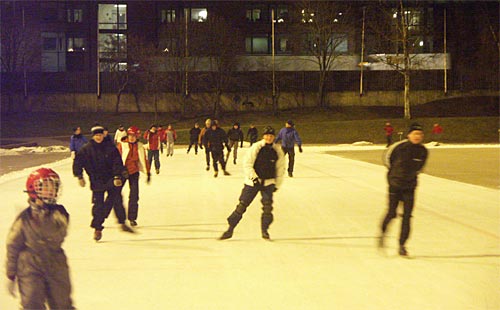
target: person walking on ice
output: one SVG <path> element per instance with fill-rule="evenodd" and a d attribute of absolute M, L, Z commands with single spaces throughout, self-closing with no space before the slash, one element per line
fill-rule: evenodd
<path fill-rule="evenodd" d="M 268 230 L 274 218 L 272 213 L 273 207 L 273 193 L 278 190 L 281 186 L 285 169 L 285 160 L 283 151 L 278 145 L 274 144 L 275 134 L 275 130 L 269 126 L 264 129 L 262 141 L 255 142 L 247 153 L 243 162 L 243 166 L 245 178 L 243 189 L 239 198 L 239 202 L 235 209 L 228 218 L 229 228 L 221 235 L 220 240 L 228 239 L 232 237 L 235 228 L 241 219 L 247 208 L 252 202 L 260 191 L 262 198 L 263 212 L 261 218 L 261 228 L 262 238 L 267 239 L 271 239 Z"/>
<path fill-rule="evenodd" d="M 387 151 L 384 157 L 384 163 L 389 170 L 387 175 L 389 186 L 389 205 L 388 210 L 381 224 L 381 234 L 379 238 L 379 248 L 384 248 L 385 244 L 385 238 L 389 223 L 396 217 L 399 201 L 402 201 L 404 210 L 399 240 L 399 255 L 404 256 L 408 256 L 408 252 L 405 245 L 410 234 L 412 213 L 414 205 L 414 195 L 417 184 L 417 177 L 427 161 L 428 151 L 422 143 L 424 136 L 422 125 L 414 122 L 410 127 L 406 139 L 392 145 Z"/>
<path fill-rule="evenodd" d="M 232 128 L 228 130 L 227 134 L 229 142 L 229 147 L 228 152 L 226 158 L 226 162 L 228 162 L 231 151 L 232 150 L 234 149 L 233 154 L 233 164 L 236 164 L 237 158 L 238 145 L 240 142 L 240 146 L 242 149 L 243 145 L 243 141 L 244 137 L 242 130 L 240 128 L 240 124 L 237 122 L 235 122 Z"/>
<path fill-rule="evenodd" d="M 29 206 L 15 220 L 8 234 L 6 245 L 7 249 L 7 259 L 6 270 L 8 281 L 8 289 L 11 295 L 16 296 L 15 284 L 17 279 L 21 300 L 22 309 L 46 309 L 46 304 L 52 309 L 73 309 L 71 297 L 71 285 L 67 258 L 61 246 L 67 234 L 69 219 L 69 215 L 64 206 L 57 203 L 61 182 L 59 176 L 54 170 L 47 168 L 40 168 L 29 175 L 26 184 L 26 191 L 29 197 L 28 202 Z"/>
<path fill-rule="evenodd" d="M 198 153 L 198 139 L 201 132 L 201 130 L 198 123 L 195 123 L 193 128 L 191 128 L 189 132 L 190 138 L 190 142 L 187 150 L 187 154 L 189 154 L 190 151 L 192 146 L 194 145 L 195 153 L 196 156 Z"/>
<path fill-rule="evenodd" d="M 167 128 L 165 131 L 165 139 L 167 147 L 167 157 L 169 156 L 173 156 L 174 152 L 174 146 L 175 142 L 177 139 L 177 134 L 175 130 L 171 124 L 168 124 Z"/>
<path fill-rule="evenodd" d="M 288 120 L 285 124 L 285 127 L 281 129 L 276 139 L 275 143 L 281 142 L 283 151 L 286 156 L 287 153 L 289 157 L 288 172 L 288 176 L 293 177 L 294 164 L 295 160 L 295 154 L 294 147 L 297 143 L 299 150 L 299 152 L 302 153 L 302 142 L 298 133 L 294 126 L 294 122 L 292 120 Z"/>

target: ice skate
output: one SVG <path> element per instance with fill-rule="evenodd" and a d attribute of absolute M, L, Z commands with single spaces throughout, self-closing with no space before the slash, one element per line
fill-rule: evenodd
<path fill-rule="evenodd" d="M 210 170 L 210 166 L 208 165 L 207 164 L 206 171 L 209 171 Z"/>
<path fill-rule="evenodd" d="M 135 232 L 132 228 L 125 224 L 121 224 L 121 230 L 125 232 L 131 233 L 135 233 Z"/>
<path fill-rule="evenodd" d="M 270 236 L 267 230 L 263 231 L 262 232 L 262 238 L 266 240 L 270 240 Z"/>
<path fill-rule="evenodd" d="M 220 240 L 230 239 L 231 238 L 233 234 L 233 230 L 231 229 L 227 229 L 229 230 L 225 231 L 219 239 Z"/>
<path fill-rule="evenodd" d="M 94 237 L 92 238 L 96 241 L 99 241 L 102 237 L 102 232 L 101 230 L 97 230 L 97 228 L 94 232 Z"/>
<path fill-rule="evenodd" d="M 138 225 L 136 221 L 134 220 L 130 220 L 130 225 L 133 226 L 133 227 Z"/>
<path fill-rule="evenodd" d="M 233 162 L 233 164 L 237 165 L 236 164 L 236 159 L 234 159 Z"/>
<path fill-rule="evenodd" d="M 225 176 L 229 176 L 231 174 L 225 170 L 223 172 Z"/>
<path fill-rule="evenodd" d="M 158 169 L 156 169 L 156 174 L 159 174 L 160 172 L 160 170 Z"/>
<path fill-rule="evenodd" d="M 292 172 L 288 172 L 288 176 L 291 177 L 293 177 L 293 173 Z"/>
<path fill-rule="evenodd" d="M 399 255 L 404 257 L 408 257 L 408 255 L 409 255 L 407 250 L 406 250 L 405 246 L 400 246 L 399 251 L 398 250 Z"/>
<path fill-rule="evenodd" d="M 218 175 L 218 171 L 215 171 L 214 174 L 215 179 Z"/>

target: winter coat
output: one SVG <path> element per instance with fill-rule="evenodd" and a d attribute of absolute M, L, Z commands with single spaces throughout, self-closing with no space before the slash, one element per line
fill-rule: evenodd
<path fill-rule="evenodd" d="M 292 127 L 285 127 L 280 130 L 275 140 L 275 144 L 281 141 L 282 147 L 289 148 L 293 148 L 296 142 L 299 147 L 302 145 L 302 142 L 297 131 Z"/>
<path fill-rule="evenodd" d="M 249 151 L 246 155 L 243 162 L 243 167 L 245 178 L 245 185 L 255 186 L 253 181 L 256 177 L 265 187 L 271 184 L 275 184 L 276 188 L 280 188 L 283 181 L 283 177 L 285 170 L 285 159 L 284 154 L 280 146 L 276 144 L 266 144 L 264 140 L 260 140 L 252 145 Z"/>
<path fill-rule="evenodd" d="M 167 129 L 165 132 L 165 140 L 169 143 L 174 143 L 177 139 L 177 134 L 175 130 L 173 129 Z"/>
<path fill-rule="evenodd" d="M 77 134 L 79 135 L 72 135 L 70 139 L 70 151 L 73 152 L 78 152 L 88 141 L 86 137 L 81 134 Z"/>
<path fill-rule="evenodd" d="M 386 134 L 386 136 L 392 136 L 394 130 L 393 126 L 389 125 L 390 126 L 384 126 L 384 130 Z"/>
<path fill-rule="evenodd" d="M 147 149 L 152 150 L 159 150 L 160 145 L 162 137 L 161 136 L 163 135 L 158 132 L 153 133 L 149 130 L 144 133 L 144 140 L 145 138 L 148 142 L 147 145 Z"/>
<path fill-rule="evenodd" d="M 243 142 L 244 136 L 242 131 L 239 127 L 236 129 L 235 130 L 233 126 L 232 128 L 228 130 L 227 135 L 229 140 L 234 141 L 238 141 Z"/>
<path fill-rule="evenodd" d="M 190 135 L 190 142 L 195 143 L 198 141 L 199 136 L 201 132 L 201 129 L 199 128 L 194 127 L 192 128 L 191 128 L 189 133 Z"/>
<path fill-rule="evenodd" d="M 118 150 L 121 155 L 122 161 L 127 169 L 129 175 L 139 172 L 142 172 L 148 174 L 150 173 L 150 164 L 147 159 L 147 155 L 143 144 L 139 140 L 135 143 L 129 143 L 126 138 L 117 145 Z M 137 159 L 127 161 L 132 146 L 134 153 L 130 156 Z"/>
<path fill-rule="evenodd" d="M 414 189 L 417 184 L 417 178 L 418 174 L 424 166 L 427 160 L 428 152 L 426 148 L 421 144 L 414 144 L 406 139 L 394 144 L 388 148 L 384 156 L 384 164 L 389 169 L 387 177 L 390 186 L 400 189 Z"/>
<path fill-rule="evenodd" d="M 117 148 L 111 143 L 106 142 L 98 143 L 92 140 L 82 148 L 76 155 L 73 165 L 73 173 L 75 177 L 82 178 L 84 168 L 89 176 L 92 191 L 105 191 L 113 186 L 113 180 L 114 176 L 122 176 L 122 173 L 125 169 L 122 160 Z"/>
<path fill-rule="evenodd" d="M 66 256 L 61 246 L 67 234 L 67 229 L 69 221 L 69 215 L 63 205 L 46 205 L 43 209 L 39 209 L 30 201 L 31 206 L 25 209 L 15 220 L 8 234 L 6 245 L 7 249 L 7 277 L 11 279 L 18 278 L 20 285 L 20 291 L 23 307 L 30 308 L 41 308 L 46 299 L 52 309 L 72 309 L 70 296 L 71 286 Z M 40 286 L 40 277 L 46 284 Z"/>
<path fill-rule="evenodd" d="M 250 141 L 253 142 L 257 141 L 258 135 L 258 131 L 256 127 L 252 128 L 249 128 L 247 132 L 247 139 L 250 138 Z"/>
<path fill-rule="evenodd" d="M 210 149 L 213 151 L 223 151 L 224 147 L 228 143 L 228 139 L 225 131 L 218 127 L 215 130 L 209 129 L 206 131 L 203 137 L 203 144 L 205 145 L 209 145 Z"/>
<path fill-rule="evenodd" d="M 205 128 L 201 129 L 200 134 L 198 139 L 198 143 L 201 144 L 205 145 L 205 147 L 207 146 L 204 141 L 204 135 L 205 135 L 207 131 L 211 130 L 211 128 L 203 127 Z"/>
<path fill-rule="evenodd" d="M 120 142 L 121 140 L 127 136 L 127 132 L 128 131 L 124 130 L 117 129 L 114 136 L 114 143 L 116 144 Z"/>

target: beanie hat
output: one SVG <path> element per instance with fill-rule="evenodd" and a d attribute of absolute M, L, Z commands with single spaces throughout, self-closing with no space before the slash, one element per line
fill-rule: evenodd
<path fill-rule="evenodd" d="M 269 126 L 267 126 L 264 128 L 263 135 L 269 134 L 274 135 L 275 135 L 275 131 L 273 127 Z"/>
<path fill-rule="evenodd" d="M 293 120 L 289 119 L 289 121 L 288 119 L 286 123 L 293 127 L 294 125 L 294 124 Z"/>
<path fill-rule="evenodd" d="M 104 133 L 104 129 L 103 127 L 99 125 L 96 125 L 91 128 L 91 133 L 93 137 L 96 134 L 102 134 Z"/>
<path fill-rule="evenodd" d="M 418 123 L 412 123 L 409 128 L 408 131 L 408 133 L 412 133 L 411 132 L 416 130 L 421 131 L 423 131 L 423 127 Z"/>

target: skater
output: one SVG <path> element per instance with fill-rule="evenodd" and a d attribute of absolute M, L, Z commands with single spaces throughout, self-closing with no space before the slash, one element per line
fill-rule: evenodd
<path fill-rule="evenodd" d="M 127 133 L 124 126 L 121 123 L 115 133 L 114 137 L 114 141 L 115 145 L 118 145 L 123 138 L 127 136 Z"/>
<path fill-rule="evenodd" d="M 187 154 L 189 154 L 191 148 L 194 144 L 195 152 L 196 156 L 198 152 L 198 139 L 200 135 L 201 131 L 201 130 L 198 123 L 195 123 L 193 128 L 191 128 L 189 133 L 190 135 L 190 143 L 187 150 Z"/>
<path fill-rule="evenodd" d="M 243 140 L 244 136 L 242 131 L 240 128 L 240 124 L 237 122 L 235 122 L 232 128 L 228 130 L 227 134 L 229 141 L 229 147 L 226 159 L 226 162 L 228 162 L 230 153 L 232 149 L 233 151 L 233 164 L 236 164 L 237 158 L 238 145 L 240 142 L 240 147 L 243 147 Z"/>
<path fill-rule="evenodd" d="M 385 133 L 387 142 L 386 148 L 390 146 L 392 143 L 392 137 L 394 129 L 390 122 L 386 122 L 384 128 Z"/>
<path fill-rule="evenodd" d="M 432 133 L 432 140 L 435 141 L 435 146 L 439 146 L 440 144 L 441 138 L 443 131 L 443 130 L 442 126 L 437 123 L 436 122 L 433 126 Z"/>
<path fill-rule="evenodd" d="M 174 150 L 174 146 L 175 142 L 177 139 L 177 134 L 172 125 L 170 124 L 168 124 L 167 128 L 164 135 L 167 147 L 167 157 L 169 156 L 173 156 Z"/>
<path fill-rule="evenodd" d="M 402 223 L 399 240 L 399 255 L 403 256 L 407 256 L 408 252 L 405 245 L 410 233 L 410 224 L 414 203 L 414 194 L 417 183 L 417 177 L 419 172 L 425 165 L 428 153 L 426 148 L 422 144 L 424 136 L 422 125 L 414 122 L 410 127 L 406 139 L 392 145 L 386 152 L 384 159 L 384 163 L 388 168 L 389 198 L 389 204 L 388 211 L 381 225 L 381 235 L 379 238 L 379 247 L 383 249 L 385 241 L 385 236 L 389 223 L 396 217 L 399 201 L 402 201 L 404 210 Z"/>
<path fill-rule="evenodd" d="M 247 136 L 246 139 L 249 140 L 251 146 L 257 141 L 258 137 L 258 131 L 256 127 L 252 124 L 250 124 L 250 127 L 247 132 Z"/>
<path fill-rule="evenodd" d="M 218 163 L 220 162 L 224 175 L 230 175 L 226 170 L 226 163 L 224 160 L 224 145 L 229 152 L 229 148 L 227 136 L 224 130 L 220 128 L 215 120 L 213 120 L 210 125 L 210 129 L 206 131 L 203 137 L 203 144 L 207 147 L 209 147 L 212 154 L 213 165 L 214 171 L 214 177 L 218 177 Z"/>
<path fill-rule="evenodd" d="M 128 213 L 127 217 L 131 226 L 137 226 L 139 191 L 139 172 L 145 173 L 147 177 L 146 183 L 149 184 L 151 180 L 150 165 L 147 159 L 146 152 L 142 143 L 138 139 L 140 136 L 140 132 L 139 128 L 135 126 L 132 126 L 127 129 L 127 137 L 120 142 L 117 146 L 128 173 L 129 188 Z"/>
<path fill-rule="evenodd" d="M 204 144 L 204 136 L 207 131 L 211 129 L 210 127 L 212 122 L 212 121 L 209 117 L 205 122 L 205 127 L 202 129 L 201 130 L 198 140 L 199 145 L 201 149 L 205 148 L 206 162 L 207 166 L 206 167 L 206 171 L 209 171 L 210 167 L 210 152 L 211 154 L 210 148 L 208 145 Z"/>
<path fill-rule="evenodd" d="M 165 130 L 161 124 L 158 124 L 157 131 L 158 134 L 160 138 L 160 153 L 163 154 L 165 143 L 166 145 L 166 139 Z"/>
<path fill-rule="evenodd" d="M 77 128 L 73 128 L 73 134 L 70 139 L 70 144 L 71 158 L 74 159 L 76 155 L 76 154 L 88 141 L 86 137 L 82 135 L 81 131 L 81 127 L 75 127 Z"/>
<path fill-rule="evenodd" d="M 273 128 L 269 126 L 264 129 L 263 139 L 253 145 L 245 157 L 243 164 L 245 179 L 245 184 L 239 198 L 239 202 L 236 208 L 228 218 L 229 227 L 220 238 L 222 240 L 227 239 L 232 237 L 234 229 L 241 219 L 247 208 L 252 202 L 260 190 L 262 198 L 263 212 L 261 218 L 261 228 L 262 238 L 266 239 L 270 239 L 268 229 L 273 220 L 273 216 L 272 212 L 273 208 L 273 194 L 277 189 L 281 187 L 285 168 L 285 160 L 283 151 L 279 146 L 273 143 L 275 136 L 275 132 Z"/>
<path fill-rule="evenodd" d="M 57 173 L 51 169 L 41 168 L 29 174 L 26 184 L 26 190 L 29 197 L 28 201 L 29 205 L 15 220 L 8 235 L 6 244 L 7 250 L 7 264 L 6 273 L 9 280 L 8 287 L 10 293 L 15 297 L 15 281 L 17 281 L 21 299 L 21 305 L 23 309 L 46 309 L 46 303 L 50 309 L 73 309 L 71 297 L 71 285 L 67 258 L 61 246 L 67 234 L 69 215 L 64 206 L 57 204 L 58 193 L 61 182 Z"/>
<path fill-rule="evenodd" d="M 293 178 L 294 162 L 295 154 L 294 147 L 297 143 L 300 153 L 303 153 L 302 146 L 302 142 L 298 133 L 294 127 L 294 122 L 291 120 L 286 120 L 285 127 L 281 129 L 276 138 L 275 144 L 281 141 L 282 148 L 285 155 L 288 154 L 289 158 L 288 171 L 288 176 Z"/>
<path fill-rule="evenodd" d="M 154 157 L 154 161 L 156 174 L 159 174 L 160 170 L 160 160 L 159 158 L 160 152 L 159 150 L 161 142 L 161 135 L 158 133 L 156 124 L 151 125 L 149 130 L 144 133 L 144 139 L 147 140 L 148 160 L 151 164 Z"/>
<path fill-rule="evenodd" d="M 125 211 L 121 203 L 121 189 L 123 182 L 123 175 L 126 171 L 121 159 L 119 152 L 112 142 L 104 142 L 104 128 L 101 126 L 94 126 L 91 130 L 92 136 L 92 140 L 83 147 L 77 154 L 73 164 L 73 175 L 78 178 L 79 185 L 85 187 L 85 180 L 83 177 L 83 169 L 88 174 L 90 181 L 90 187 L 92 191 L 92 204 L 93 202 L 92 214 L 93 218 L 90 225 L 94 230 L 94 240 L 99 241 L 102 237 L 103 224 L 112 207 L 114 209 L 122 230 L 126 232 L 133 232 L 133 230 L 125 224 Z M 107 194 L 106 201 L 104 195 Z"/>

